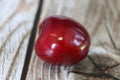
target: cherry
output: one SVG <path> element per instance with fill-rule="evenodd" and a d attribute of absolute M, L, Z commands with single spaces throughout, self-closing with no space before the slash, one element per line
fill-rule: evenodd
<path fill-rule="evenodd" d="M 87 55 L 89 50 L 90 42 L 90 38 L 88 33 L 84 27 L 80 24 L 74 20 L 64 16 L 53 16 L 49 17 L 42 22 L 40 26 L 41 29 L 40 30 L 39 37 L 36 42 L 35 47 L 36 54 L 42 59 L 47 62 L 54 64 L 63 65 L 70 65 L 75 64 L 83 60 Z"/>

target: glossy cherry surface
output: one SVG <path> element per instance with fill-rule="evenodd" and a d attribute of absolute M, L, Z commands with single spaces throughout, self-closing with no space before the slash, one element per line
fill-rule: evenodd
<path fill-rule="evenodd" d="M 42 59 L 47 62 L 54 64 L 63 65 L 69 65 L 78 63 L 84 59 L 87 55 L 89 50 L 90 42 L 90 38 L 88 33 L 84 27 L 80 24 L 74 20 L 67 17 L 61 16 L 52 16 L 47 18 L 41 23 L 40 27 L 40 31 L 39 36 L 36 42 L 35 47 L 36 54 Z"/>

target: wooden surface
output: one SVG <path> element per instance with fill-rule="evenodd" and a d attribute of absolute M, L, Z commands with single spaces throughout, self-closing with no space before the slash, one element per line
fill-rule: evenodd
<path fill-rule="evenodd" d="M 48 16 L 53 15 L 64 15 L 72 18 L 83 24 L 89 33 L 91 38 L 91 45 L 89 53 L 89 55 L 85 60 L 80 63 L 76 65 L 70 66 L 61 66 L 53 65 L 46 63 L 40 59 L 35 55 L 34 48 L 33 51 L 32 56 L 30 62 L 30 64 L 27 75 L 26 80 L 120 80 L 120 26 L 120 0 L 44 0 L 41 18 L 40 17 L 40 22 L 43 20 Z M 0 0 L 0 54 L 0 80 L 20 80 L 24 63 L 29 38 L 32 27 L 37 9 L 39 0 L 9 0 L 9 2 L 6 0 Z"/>
<path fill-rule="evenodd" d="M 22 70 L 25 56 L 27 47 L 28 41 L 30 34 L 31 29 L 33 24 L 33 22 L 37 8 L 38 4 L 38 0 L 5 0 L 0 0 L 0 80 L 19 80 L 21 75 Z"/>

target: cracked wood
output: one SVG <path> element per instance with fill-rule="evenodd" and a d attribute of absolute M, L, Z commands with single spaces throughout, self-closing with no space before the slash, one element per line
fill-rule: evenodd
<path fill-rule="evenodd" d="M 83 24 L 88 31 L 90 35 L 91 39 L 91 45 L 89 53 L 89 55 L 85 60 L 80 63 L 76 65 L 70 66 L 59 66 L 53 65 L 46 63 L 37 57 L 34 50 L 33 51 L 27 76 L 26 80 L 120 80 L 120 27 L 120 10 L 119 6 L 120 4 L 120 0 L 68 0 L 44 0 L 43 8 L 41 16 L 41 21 L 48 16 L 57 14 L 58 15 L 64 15 L 72 18 Z M 5 0 L 1 0 L 0 4 L 4 4 L 6 6 L 11 8 L 11 12 L 5 7 L 3 8 L 7 11 L 9 11 L 6 16 L 5 15 L 4 11 L 0 13 L 0 65 L 0 80 L 18 80 L 22 71 L 26 50 L 29 37 L 29 31 L 31 30 L 35 13 L 37 9 L 37 6 L 38 0 L 19 0 L 15 1 L 9 0 L 10 3 L 7 4 Z M 13 8 L 11 4 L 15 4 Z M 1 6 L 0 10 L 2 10 Z M 23 16 L 25 17 L 20 17 Z"/>
<path fill-rule="evenodd" d="M 22 71 L 24 61 L 26 52 L 26 50 L 28 43 L 29 36 L 32 28 L 33 22 L 35 15 L 38 4 L 38 0 L 17 0 L 15 1 L 11 0 L 7 1 L 5 0 L 1 0 L 0 3 L 0 36 L 0 80 L 20 80 L 20 78 Z"/>

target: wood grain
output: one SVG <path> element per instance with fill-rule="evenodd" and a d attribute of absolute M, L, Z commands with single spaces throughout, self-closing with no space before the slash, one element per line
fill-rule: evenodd
<path fill-rule="evenodd" d="M 40 22 L 41 22 L 47 17 L 53 15 L 62 15 L 73 18 L 85 26 L 85 27 L 89 33 L 91 38 L 91 45 L 89 53 L 89 56 L 83 61 L 76 65 L 70 66 L 59 66 L 46 63 L 36 56 L 35 52 L 33 49 L 32 57 L 30 63 L 26 80 L 120 80 L 120 10 L 119 6 L 120 4 L 120 0 L 44 0 L 43 8 Z M 17 0 L 15 1 L 9 0 L 9 3 L 6 3 L 6 0 L 1 0 L 0 2 L 0 6 L 4 6 L 5 7 L 0 7 L 0 10 L 4 10 L 0 12 L 0 68 L 0 80 L 19 80 L 21 74 L 25 56 L 26 50 L 31 28 L 33 23 L 34 16 L 38 5 L 38 0 Z M 38 36 L 37 34 L 36 38 L 36 40 Z"/>
<path fill-rule="evenodd" d="M 35 15 L 38 4 L 38 0 L 8 0 L 10 1 L 5 0 L 1 0 L 0 3 L 0 36 L 0 80 L 20 80 L 20 77 L 22 72 L 23 62 L 24 64 L 25 55 L 29 38 L 30 33 L 33 23 L 33 22 Z"/>
<path fill-rule="evenodd" d="M 116 0 L 98 0 L 100 1 L 92 0 L 62 0 L 58 1 L 54 0 L 48 0 L 50 1 L 45 0 L 44 3 L 42 15 L 41 17 L 42 17 L 41 21 L 46 17 L 52 15 L 64 15 L 72 18 L 83 24 L 88 31 L 91 37 L 91 47 L 89 52 L 89 56 L 82 62 L 76 65 L 70 66 L 60 66 L 49 64 L 43 61 L 36 56 L 34 50 L 33 53 L 28 73 L 27 78 L 26 80 L 120 80 L 120 55 L 120 41 L 119 43 L 120 37 L 120 8 L 119 10 L 120 1 Z"/>

